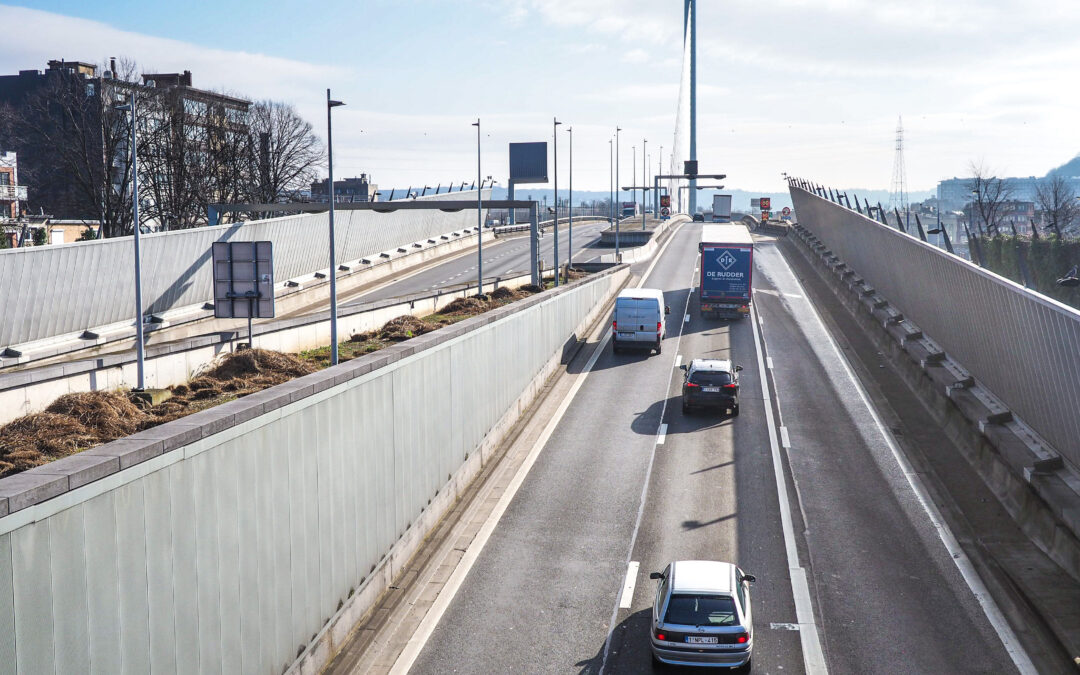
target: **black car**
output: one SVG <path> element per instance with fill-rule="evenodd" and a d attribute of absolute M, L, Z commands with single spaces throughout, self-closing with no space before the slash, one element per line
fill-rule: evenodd
<path fill-rule="evenodd" d="M 693 359 L 689 365 L 684 364 L 680 368 L 685 371 L 682 389 L 682 409 L 684 414 L 689 414 L 692 409 L 708 407 L 730 410 L 733 415 L 739 415 L 739 387 L 738 374 L 743 368 L 739 365 L 732 365 L 730 360 L 708 359 Z"/>
<path fill-rule="evenodd" d="M 692 215 L 692 221 L 695 222 L 705 222 L 704 214 L 699 213 Z"/>

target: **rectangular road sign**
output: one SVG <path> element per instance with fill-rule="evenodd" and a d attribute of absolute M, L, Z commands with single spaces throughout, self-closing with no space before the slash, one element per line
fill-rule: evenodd
<path fill-rule="evenodd" d="M 671 206 L 671 195 L 661 195 L 660 200 L 660 207 L 667 208 Z"/>
<path fill-rule="evenodd" d="M 214 278 L 214 305 L 216 318 L 273 318 L 275 314 L 273 284 L 272 242 L 266 241 L 251 242 L 215 242 L 212 247 Z"/>
<path fill-rule="evenodd" d="M 509 143 L 509 150 L 510 180 L 517 185 L 525 184 L 548 183 L 547 146 L 546 142 Z"/>

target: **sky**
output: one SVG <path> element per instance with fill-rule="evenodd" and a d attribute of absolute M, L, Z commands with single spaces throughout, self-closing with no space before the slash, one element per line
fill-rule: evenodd
<path fill-rule="evenodd" d="M 26 5 L 0 4 L 6 30 L 0 45 L 0 75 L 44 67 L 55 58 L 103 63 L 111 56 L 132 58 L 144 72 L 192 71 L 195 87 L 293 103 L 324 137 L 326 88 L 347 105 L 334 110 L 335 177 L 370 174 L 378 185 L 399 187 L 474 179 L 476 172 L 476 119 L 481 119 L 481 172 L 506 183 L 508 142 L 551 140 L 553 117 L 559 118 L 559 188 L 567 186 L 569 127 L 573 128 L 575 189 L 606 190 L 609 185 L 609 139 L 620 126 L 620 177 L 641 170 L 643 139 L 652 167 L 669 154 L 673 140 L 682 58 L 682 1 L 674 0 L 326 0 L 309 4 L 279 0 L 189 1 L 183 4 L 129 0 L 38 0 Z M 1080 153 L 1080 89 L 1074 85 L 1080 62 L 1080 1 L 1060 0 L 698 0 L 698 157 L 702 172 L 727 174 L 727 187 L 765 192 L 783 190 L 782 171 L 840 188 L 891 188 L 897 123 L 902 115 L 907 186 L 912 191 L 932 189 L 940 179 L 969 175 L 971 162 L 979 162 L 1001 175 L 1042 175 Z"/>

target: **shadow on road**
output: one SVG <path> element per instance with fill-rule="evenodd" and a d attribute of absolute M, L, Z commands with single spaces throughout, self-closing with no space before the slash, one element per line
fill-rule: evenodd
<path fill-rule="evenodd" d="M 604 665 L 604 644 L 599 644 L 596 655 L 587 660 L 578 662 L 574 665 L 580 668 L 579 675 L 596 675 L 603 666 L 605 673 L 675 673 L 691 675 L 702 673 L 727 672 L 722 669 L 718 671 L 714 668 L 674 667 L 652 662 L 649 634 L 651 619 L 651 602 L 650 607 L 633 613 L 616 625 L 611 635 L 611 647 Z M 650 580 L 648 589 L 650 599 L 655 589 Z"/>

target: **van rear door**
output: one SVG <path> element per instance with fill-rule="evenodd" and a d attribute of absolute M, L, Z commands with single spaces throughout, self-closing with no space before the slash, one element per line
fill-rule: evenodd
<path fill-rule="evenodd" d="M 616 329 L 619 341 L 638 341 L 651 343 L 656 342 L 657 326 L 661 321 L 661 315 L 658 301 L 654 298 L 625 298 L 617 298 L 615 310 Z"/>

